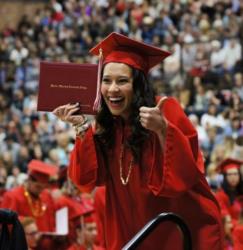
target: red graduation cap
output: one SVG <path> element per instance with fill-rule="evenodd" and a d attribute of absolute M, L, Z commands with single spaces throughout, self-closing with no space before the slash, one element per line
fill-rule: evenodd
<path fill-rule="evenodd" d="M 218 166 L 217 168 L 220 172 L 225 173 L 226 173 L 227 170 L 235 168 L 238 169 L 240 168 L 241 164 L 243 164 L 243 161 L 242 161 L 235 159 L 231 158 L 227 158 L 221 162 Z"/>
<path fill-rule="evenodd" d="M 42 161 L 38 160 L 31 160 L 28 165 L 28 174 L 39 182 L 44 183 L 48 183 L 51 176 L 53 176 L 57 175 L 58 171 L 58 167 L 54 165 L 48 164 Z"/>
<path fill-rule="evenodd" d="M 83 217 L 84 224 L 85 223 L 92 223 L 96 221 L 95 219 L 95 215 L 93 210 L 92 212 L 84 214 Z"/>
<path fill-rule="evenodd" d="M 91 213 L 94 211 L 94 207 L 89 204 L 88 205 L 85 201 L 84 203 L 72 203 L 72 205 L 68 207 L 69 209 L 69 217 L 71 220 L 81 216 L 84 215 Z"/>
<path fill-rule="evenodd" d="M 170 55 L 170 53 L 159 48 L 143 43 L 127 37 L 118 33 L 113 32 L 103 40 L 100 43 L 90 50 L 91 53 L 95 55 L 100 55 L 100 49 L 101 49 L 104 61 L 103 60 L 103 65 L 110 62 L 114 62 L 123 63 L 143 71 L 146 75 L 150 69 L 161 62 L 165 58 Z"/>
<path fill-rule="evenodd" d="M 90 204 L 86 202 L 82 203 L 75 203 L 69 204 L 68 208 L 69 218 L 72 222 L 74 225 L 79 226 L 81 223 L 81 221 L 80 216 L 89 217 L 91 213 L 92 215 L 94 211 L 94 207 Z"/>

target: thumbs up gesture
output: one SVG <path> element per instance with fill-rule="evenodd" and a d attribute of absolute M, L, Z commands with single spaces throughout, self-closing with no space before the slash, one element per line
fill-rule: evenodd
<path fill-rule="evenodd" d="M 140 107 L 139 112 L 140 119 L 141 125 L 145 128 L 150 130 L 156 133 L 162 135 L 160 134 L 165 135 L 167 124 L 167 122 L 161 111 L 161 109 L 167 97 L 162 97 L 159 101 L 155 107 L 143 107 L 145 106 Z"/>

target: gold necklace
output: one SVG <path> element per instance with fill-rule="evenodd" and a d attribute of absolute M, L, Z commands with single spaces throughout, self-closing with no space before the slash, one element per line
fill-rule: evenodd
<path fill-rule="evenodd" d="M 129 165 L 128 173 L 125 179 L 123 176 L 123 158 L 124 148 L 124 144 L 122 144 L 121 149 L 119 160 L 120 170 L 120 179 L 123 185 L 127 185 L 128 184 L 132 169 L 133 165 L 133 160 L 132 158 L 129 164 Z"/>
<path fill-rule="evenodd" d="M 25 189 L 24 194 L 24 195 L 26 198 L 30 208 L 33 216 L 35 217 L 39 217 L 43 215 L 46 209 L 46 207 L 41 201 L 39 197 L 36 201 L 33 200 L 31 196 L 27 190 L 28 189 Z"/>

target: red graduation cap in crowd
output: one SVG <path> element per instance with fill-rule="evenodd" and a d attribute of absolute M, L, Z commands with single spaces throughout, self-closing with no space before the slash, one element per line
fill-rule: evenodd
<path fill-rule="evenodd" d="M 225 173 L 226 173 L 227 170 L 232 169 L 234 168 L 239 169 L 240 167 L 243 163 L 243 161 L 242 161 L 235 159 L 231 158 L 227 158 L 221 162 L 218 166 L 217 168 L 220 172 Z"/>
<path fill-rule="evenodd" d="M 95 219 L 95 215 L 93 210 L 92 212 L 87 213 L 83 215 L 83 219 L 84 223 L 92 223 L 96 221 Z"/>
<path fill-rule="evenodd" d="M 31 160 L 28 165 L 28 172 L 29 176 L 30 176 L 39 182 L 44 183 L 48 183 L 50 178 L 51 177 L 57 175 L 58 171 L 58 167 L 54 165 L 48 164 L 42 161 L 38 160 Z"/>
<path fill-rule="evenodd" d="M 84 201 L 83 203 L 72 203 L 72 205 L 68 207 L 69 219 L 77 226 L 79 226 L 81 224 L 81 220 L 80 217 L 82 216 L 87 217 L 88 221 L 89 219 L 89 218 L 94 212 L 94 207 L 89 203 Z M 85 222 L 85 219 L 84 220 Z"/>
<path fill-rule="evenodd" d="M 103 61 L 103 65 L 110 62 L 114 62 L 123 63 L 129 65 L 137 69 L 142 70 L 146 75 L 150 69 L 161 62 L 165 58 L 170 55 L 170 53 L 159 48 L 143 43 L 127 37 L 118 33 L 113 32 L 93 48 L 89 51 L 93 54 L 98 56 L 102 50 Z"/>
<path fill-rule="evenodd" d="M 74 204 L 73 202 L 71 206 L 69 206 L 69 217 L 71 220 L 81 216 L 87 214 L 94 212 L 94 207 L 89 204 L 90 203 L 85 202 L 83 203 L 76 203 Z"/>

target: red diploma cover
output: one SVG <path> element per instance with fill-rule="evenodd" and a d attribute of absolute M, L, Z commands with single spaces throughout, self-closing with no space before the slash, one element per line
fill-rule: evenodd
<path fill-rule="evenodd" d="M 87 114 L 96 114 L 96 111 L 94 107 L 94 104 L 99 93 L 97 84 L 98 70 L 98 65 L 94 64 L 84 64 L 66 63 L 46 62 L 42 61 L 40 64 L 39 89 L 38 96 L 37 111 L 43 111 L 52 112 L 56 107 L 70 103 L 74 103 L 78 102 L 80 105 L 80 113 Z"/>

